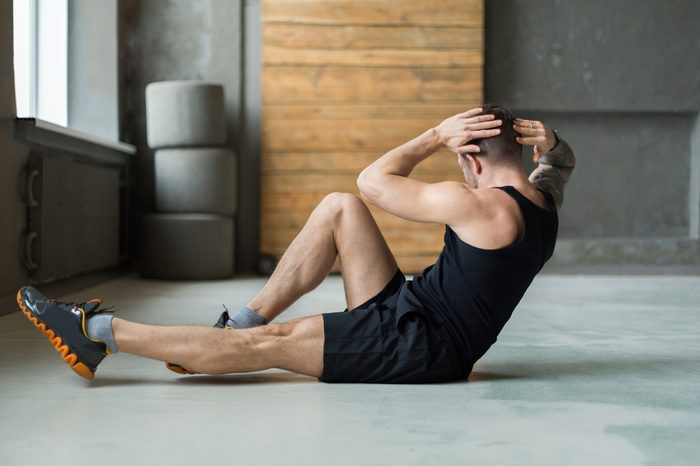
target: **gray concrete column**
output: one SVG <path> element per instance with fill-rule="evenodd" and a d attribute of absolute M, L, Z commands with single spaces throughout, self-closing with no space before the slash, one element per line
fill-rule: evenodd
<path fill-rule="evenodd" d="M 233 221 L 231 217 L 208 214 L 145 214 L 142 220 L 143 229 L 142 240 L 142 259 L 141 270 L 144 277 L 167 279 L 198 280 L 227 278 L 233 275 Z"/>
<path fill-rule="evenodd" d="M 147 135 L 149 147 L 154 148 L 181 146 L 217 146 L 226 144 L 227 140 L 226 129 L 227 125 L 223 85 L 196 81 L 164 81 L 151 83 L 146 88 Z"/>
<path fill-rule="evenodd" d="M 156 150 L 155 158 L 156 207 L 159 212 L 206 213 L 234 214 L 236 207 L 236 157 L 232 150 L 222 148 L 173 148 Z"/>
<path fill-rule="evenodd" d="M 690 174 L 689 197 L 688 201 L 689 209 L 689 237 L 693 239 L 700 239 L 700 114 L 696 114 L 695 120 L 691 134 L 690 155 L 691 159 L 690 166 Z"/>

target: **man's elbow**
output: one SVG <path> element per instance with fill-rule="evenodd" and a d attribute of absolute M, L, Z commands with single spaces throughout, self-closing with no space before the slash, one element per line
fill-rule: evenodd
<path fill-rule="evenodd" d="M 359 175 L 356 182 L 360 195 L 362 199 L 368 202 L 373 202 L 374 198 L 378 192 L 376 185 L 376 181 L 373 179 L 372 175 L 365 170 L 363 170 Z"/>

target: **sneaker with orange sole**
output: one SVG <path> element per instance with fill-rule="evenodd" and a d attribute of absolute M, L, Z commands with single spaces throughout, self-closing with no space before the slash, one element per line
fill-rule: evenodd
<path fill-rule="evenodd" d="M 20 308 L 27 318 L 46 336 L 63 359 L 74 372 L 87 379 L 92 379 L 99 364 L 110 352 L 105 343 L 87 337 L 86 326 L 86 321 L 88 317 L 95 314 L 115 311 L 108 309 L 98 309 L 102 302 L 97 299 L 84 303 L 75 303 L 54 301 L 49 299 L 30 285 L 19 290 L 16 298 Z"/>

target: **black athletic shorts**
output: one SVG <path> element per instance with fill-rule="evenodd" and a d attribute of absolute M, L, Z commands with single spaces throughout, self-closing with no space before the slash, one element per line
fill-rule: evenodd
<path fill-rule="evenodd" d="M 324 343 L 323 372 L 319 380 L 324 382 L 397 383 L 433 383 L 467 379 L 459 365 L 451 358 L 436 322 L 424 314 L 408 310 L 396 310 L 399 292 L 406 280 L 400 269 L 386 286 L 376 295 L 350 312 L 323 313 L 325 338 Z"/>

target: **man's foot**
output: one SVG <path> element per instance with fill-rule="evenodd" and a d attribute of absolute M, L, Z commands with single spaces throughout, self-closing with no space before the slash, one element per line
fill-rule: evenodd
<path fill-rule="evenodd" d="M 227 324 L 230 318 L 227 310 L 225 310 L 220 316 L 216 323 L 212 327 L 225 329 L 226 328 L 235 328 Z M 164 363 L 168 369 L 179 374 L 186 375 L 191 375 L 196 374 L 196 372 L 192 372 L 177 364 L 171 363 Z"/>
<path fill-rule="evenodd" d="M 96 299 L 85 303 L 67 303 L 55 301 L 49 299 L 31 286 L 21 288 L 17 295 L 17 301 L 21 310 L 34 325 L 46 336 L 72 370 L 79 375 L 88 379 L 92 379 L 98 365 L 110 352 L 105 343 L 89 338 L 86 331 L 86 321 L 89 316 L 108 311 L 105 309 L 99 310 L 102 301 Z"/>

